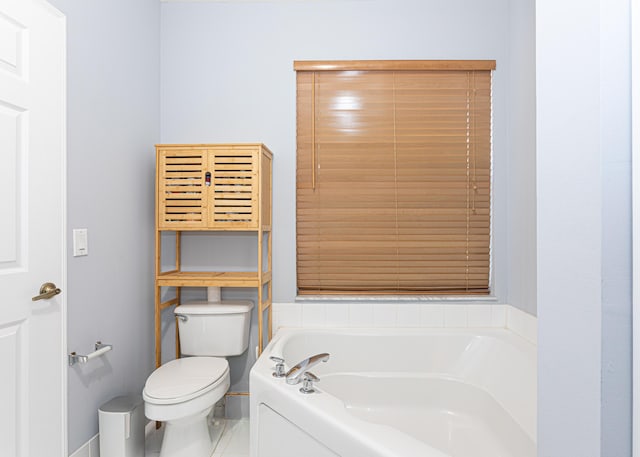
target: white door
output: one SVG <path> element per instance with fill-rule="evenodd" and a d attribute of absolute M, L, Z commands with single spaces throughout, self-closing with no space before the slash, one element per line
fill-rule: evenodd
<path fill-rule="evenodd" d="M 66 399 L 64 267 L 65 189 L 64 177 L 65 153 L 65 21 L 63 16 L 43 0 L 0 0 L 0 365 L 0 456 L 33 457 L 66 457 Z M 55 283 L 63 292 L 51 298 L 31 301 L 45 282 Z"/>

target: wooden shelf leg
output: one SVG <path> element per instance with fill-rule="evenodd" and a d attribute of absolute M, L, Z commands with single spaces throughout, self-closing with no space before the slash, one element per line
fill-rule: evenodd
<path fill-rule="evenodd" d="M 180 340 L 179 333 L 179 322 L 177 316 L 175 319 L 175 342 L 176 358 L 180 358 L 181 356 Z M 176 306 L 180 304 L 181 302 L 181 288 L 177 286 L 176 290 L 176 294 L 177 304 Z"/>
<path fill-rule="evenodd" d="M 157 369 L 161 364 L 161 302 L 161 287 L 157 286 L 155 288 L 155 298 L 154 315 L 155 337 L 155 363 Z"/>

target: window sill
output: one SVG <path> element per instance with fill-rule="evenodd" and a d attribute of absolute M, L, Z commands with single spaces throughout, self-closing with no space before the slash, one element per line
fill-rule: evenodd
<path fill-rule="evenodd" d="M 479 296 L 469 295 L 458 296 L 456 295 L 444 295 L 440 296 L 432 295 L 410 295 L 412 296 L 400 295 L 358 296 L 344 295 L 301 295 L 295 297 L 295 303 L 325 303 L 329 302 L 352 303 L 386 303 L 390 302 L 395 303 L 449 303 L 472 304 L 494 304 L 498 303 L 498 298 L 494 296 L 477 295 Z"/>

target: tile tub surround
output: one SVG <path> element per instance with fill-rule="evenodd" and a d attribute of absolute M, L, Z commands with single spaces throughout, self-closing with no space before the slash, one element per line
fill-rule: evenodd
<path fill-rule="evenodd" d="M 503 304 L 444 304 L 405 302 L 376 302 L 372 301 L 354 302 L 308 302 L 292 303 L 273 303 L 273 334 L 281 327 L 290 328 L 506 328 L 537 345 L 537 318 L 512 306 Z"/>

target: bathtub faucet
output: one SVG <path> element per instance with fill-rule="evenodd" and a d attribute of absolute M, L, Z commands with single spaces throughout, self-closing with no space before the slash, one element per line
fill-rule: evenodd
<path fill-rule="evenodd" d="M 326 362 L 330 359 L 330 354 L 326 353 L 322 353 L 310 357 L 300 362 L 296 365 L 291 368 L 286 374 L 286 383 L 292 385 L 298 384 L 302 379 L 304 373 L 312 367 L 316 365 L 321 362 Z"/>

